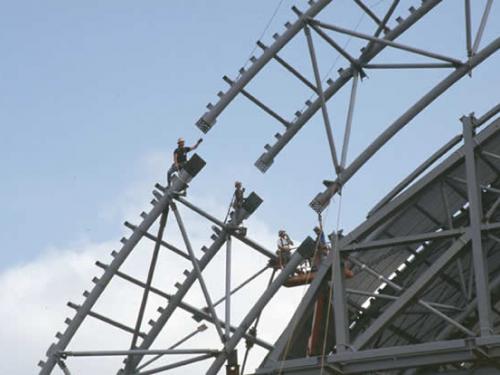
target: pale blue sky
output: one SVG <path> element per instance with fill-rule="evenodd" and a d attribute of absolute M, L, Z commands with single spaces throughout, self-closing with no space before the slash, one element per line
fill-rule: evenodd
<path fill-rule="evenodd" d="M 138 184 L 151 184 L 164 177 L 177 137 L 183 135 L 190 144 L 201 135 L 194 125 L 209 101 L 215 101 L 217 91 L 227 88 L 221 78 L 225 73 L 233 79 L 245 61 L 279 1 L 262 0 L 258 1 L 54 1 L 0 1 L 0 138 L 2 182 L 0 186 L 0 240 L 3 246 L 0 258 L 0 270 L 30 261 L 50 246 L 61 248 L 82 240 L 98 241 L 119 238 L 124 219 L 112 204 Z M 273 134 L 282 130 L 278 124 L 239 98 L 220 119 L 199 150 L 209 164 L 193 186 L 193 194 L 207 195 L 224 204 L 229 197 L 234 179 L 241 179 L 249 190 L 256 190 L 266 201 L 257 215 L 273 229 L 287 228 L 297 239 L 309 233 L 316 218 L 307 205 L 313 196 L 323 189 L 321 180 L 332 177 L 323 127 L 317 115 L 280 156 L 265 176 L 252 167 L 266 143 L 273 143 Z M 416 119 L 346 187 L 341 222 L 348 229 L 359 223 L 370 206 L 421 161 L 460 130 L 458 117 L 473 110 L 480 114 L 499 102 L 498 54 L 463 80 Z M 359 89 L 359 100 L 354 119 L 350 160 L 394 119 L 449 72 L 371 72 Z M 400 41 L 464 59 L 463 6 L 459 0 L 446 0 Z M 302 107 L 309 94 L 295 83 L 289 83 L 284 73 L 273 66 L 248 88 L 289 118 Z M 359 30 L 369 32 L 375 26 L 348 0 L 339 0 L 320 19 L 352 28 L 361 20 Z M 284 0 L 274 21 L 263 39 L 268 45 L 274 32 L 282 32 L 284 21 L 296 19 L 289 6 L 296 4 L 303 9 L 305 1 Z M 299 40 L 282 53 L 312 79 L 307 52 Z M 335 134 L 342 134 L 347 94 L 345 90 L 329 107 Z M 500 34 L 500 4 L 495 2 L 483 40 L 482 47 Z M 326 72 L 337 56 L 317 39 L 322 73 Z M 154 172 L 144 165 L 151 155 L 164 155 L 164 165 Z M 378 61 L 407 62 L 408 54 L 391 51 Z M 473 4 L 474 30 L 485 1 L 474 0 Z M 420 0 L 404 1 L 397 15 L 407 16 L 409 5 L 419 6 Z M 380 15 L 390 2 L 371 0 Z M 359 47 L 353 40 L 349 47 L 355 55 Z M 329 213 L 329 225 L 334 226 L 334 213 Z M 335 68 L 347 65 L 341 58 Z M 146 210 L 150 196 L 143 196 Z M 337 37 L 341 44 L 348 40 L 343 37 Z"/>

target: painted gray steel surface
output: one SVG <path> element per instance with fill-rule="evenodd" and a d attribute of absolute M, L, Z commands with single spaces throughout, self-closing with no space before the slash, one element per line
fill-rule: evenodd
<path fill-rule="evenodd" d="M 126 355 L 128 359 L 122 373 L 154 374 L 215 357 L 206 373 L 216 375 L 243 337 L 270 351 L 256 374 L 316 374 L 320 371 L 331 373 L 429 374 L 440 373 L 471 375 L 475 365 L 479 374 L 499 369 L 500 339 L 495 330 L 500 321 L 500 254 L 500 220 L 498 216 L 500 183 L 500 104 L 478 119 L 471 115 L 463 118 L 463 131 L 440 149 L 397 186 L 372 209 L 367 220 L 342 239 L 336 238 L 333 250 L 324 261 L 285 330 L 273 346 L 254 336 L 250 329 L 260 318 L 263 309 L 306 255 L 299 251 L 272 282 L 241 322 L 231 324 L 230 309 L 231 297 L 240 287 L 231 290 L 231 240 L 236 238 L 273 262 L 274 253 L 238 231 L 237 227 L 255 210 L 235 212 L 233 222 L 225 223 L 187 200 L 171 193 L 186 186 L 201 168 L 197 165 L 181 173 L 170 190 L 155 193 L 154 207 L 139 226 L 126 223 L 133 233 L 109 265 L 97 263 L 104 271 L 82 305 L 70 304 L 78 313 L 67 321 L 68 328 L 48 350 L 41 374 L 49 374 L 57 364 L 64 373 L 70 373 L 63 360 L 69 356 Z M 237 79 L 223 78 L 230 86 L 198 121 L 197 126 L 206 133 L 214 125 L 218 117 L 237 95 L 241 94 L 284 126 L 285 130 L 257 161 L 256 166 L 263 172 L 269 168 L 277 155 L 320 108 L 338 178 L 310 204 L 320 213 L 357 171 L 400 130 L 451 86 L 500 49 L 500 37 L 480 50 L 480 43 L 493 3 L 487 0 L 476 35 L 472 35 L 470 1 L 464 0 L 467 60 L 463 61 L 394 41 L 439 4 L 440 0 L 425 0 L 391 30 L 386 24 L 401 1 L 393 0 L 385 16 L 379 17 L 361 0 L 354 2 L 378 26 L 373 36 L 331 25 L 316 18 L 331 0 L 309 1 L 310 7 L 303 12 L 293 8 L 299 19 L 286 25 L 286 31 L 267 47 L 259 41 L 264 54 L 252 59 L 249 69 L 241 69 Z M 455 69 L 450 74 L 407 110 L 348 166 L 346 162 L 359 78 L 364 77 L 363 69 Z M 220 350 L 206 349 L 204 355 L 144 371 L 143 356 L 156 353 L 151 348 L 177 308 L 187 311 L 199 319 L 214 324 L 223 346 Z M 293 120 L 288 120 L 247 91 L 246 87 L 271 60 L 276 61 L 317 95 Z M 130 327 L 91 310 L 114 275 L 144 289 L 135 327 Z M 132 335 L 130 350 L 67 352 L 66 348 L 86 317 L 92 317 Z M 308 319 L 319 290 L 331 285 L 334 337 L 323 357 L 306 357 L 303 338 L 309 334 Z M 158 252 L 165 248 L 191 261 L 194 271 L 185 271 L 185 278 L 174 295 L 167 294 L 151 285 Z M 213 242 L 200 259 L 196 258 L 174 199 L 216 225 Z M 310 32 L 315 32 L 342 55 L 350 64 L 335 81 L 329 80 L 324 91 Z M 344 138 L 339 159 L 335 146 L 326 103 L 353 77 Z M 305 31 L 316 84 L 277 54 L 301 31 Z M 146 282 L 136 279 L 119 269 L 143 236 L 156 243 Z M 226 247 L 226 288 L 224 297 L 214 304 L 201 274 L 225 243 Z M 162 240 L 162 225 L 156 236 L 147 231 L 169 207 L 173 207 L 188 253 Z M 443 61 L 438 63 L 369 64 L 384 48 L 395 48 Z M 322 30 L 329 29 L 370 41 L 358 58 L 352 56 Z M 144 310 L 150 293 L 166 298 L 166 304 L 158 309 L 160 314 L 147 332 L 141 331 Z M 202 309 L 186 303 L 183 299 L 198 280 L 208 305 Z M 353 279 L 343 279 L 342 263 L 345 256 L 351 258 L 355 273 Z M 463 139 L 465 144 L 423 177 L 424 173 Z M 226 303 L 224 319 L 218 318 L 213 305 Z M 476 136 L 476 127 L 491 120 L 490 124 Z M 171 348 L 157 353 L 168 354 L 176 350 Z M 187 349 L 185 353 L 198 354 L 202 352 Z M 373 300 L 366 308 L 362 306 L 368 299 Z M 287 355 L 291 343 L 294 355 Z M 185 337 L 195 337 L 197 331 Z"/>

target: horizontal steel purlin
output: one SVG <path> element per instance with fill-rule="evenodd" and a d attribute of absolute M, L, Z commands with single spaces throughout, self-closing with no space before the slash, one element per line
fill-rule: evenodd
<path fill-rule="evenodd" d="M 373 250 L 405 245 L 409 244 L 457 237 L 469 230 L 469 227 L 461 227 L 461 228 L 418 234 L 399 237 L 394 237 L 389 239 L 377 240 L 361 243 L 352 243 L 340 249 L 343 252 L 356 252 L 362 250 Z M 500 229 L 500 223 L 489 223 L 481 226 L 481 231 L 492 231 Z"/>
<path fill-rule="evenodd" d="M 159 354 L 168 355 L 196 354 L 210 353 L 215 355 L 219 353 L 218 350 L 212 349 L 176 349 L 172 350 L 168 349 L 154 349 L 142 350 L 134 349 L 132 350 L 113 350 L 91 351 L 66 351 L 57 353 L 62 357 L 71 357 L 104 356 L 122 356 L 134 354 L 149 355 L 155 355 Z"/>
<path fill-rule="evenodd" d="M 344 374 L 363 374 L 375 371 L 383 371 L 449 363 L 477 361 L 479 357 L 475 350 L 482 348 L 488 352 L 490 358 L 500 358 L 500 336 L 496 335 L 486 342 L 474 338 L 456 340 L 440 341 L 428 343 L 367 350 L 341 353 L 330 355 L 323 360 L 319 357 L 312 357 L 289 360 L 277 363 L 273 366 L 259 369 L 254 373 L 260 375 L 273 374 L 279 369 L 281 375 L 290 374 L 313 374 L 312 370 L 319 371 L 322 362 L 326 366 L 331 365 L 337 367 Z"/>

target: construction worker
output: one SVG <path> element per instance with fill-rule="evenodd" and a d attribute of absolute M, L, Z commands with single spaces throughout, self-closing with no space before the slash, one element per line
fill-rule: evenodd
<path fill-rule="evenodd" d="M 169 186 L 171 182 L 172 176 L 175 172 L 180 172 L 183 167 L 187 161 L 187 153 L 192 151 L 196 149 L 202 141 L 201 137 L 194 146 L 189 147 L 185 147 L 185 142 L 183 138 L 179 138 L 177 142 L 178 146 L 173 153 L 173 163 L 167 173 L 167 179 Z"/>
<path fill-rule="evenodd" d="M 324 232 L 322 228 L 318 226 L 317 226 L 313 229 L 316 235 L 316 239 L 317 249 L 322 253 L 326 253 L 328 252 L 328 248 Z"/>
<path fill-rule="evenodd" d="M 343 264 L 344 274 L 345 278 L 351 278 L 355 275 L 349 266 L 348 261 L 349 263 L 349 258 L 347 254 L 343 253 L 341 257 L 341 263 Z M 338 230 L 336 234 L 334 233 L 333 232 L 331 236 L 332 240 L 332 247 L 336 248 L 338 245 L 337 241 L 338 242 L 344 237 L 342 228 Z"/>
<path fill-rule="evenodd" d="M 329 249 L 326 240 L 324 232 L 321 226 L 316 226 L 313 230 L 316 235 L 316 249 L 315 253 L 311 262 L 311 271 L 313 272 L 317 271 L 323 257 L 328 253 Z"/>
<path fill-rule="evenodd" d="M 242 187 L 242 183 L 240 181 L 236 181 L 234 187 L 235 185 L 235 191 L 234 193 L 232 207 L 236 210 L 242 207 L 244 202 L 244 196 L 245 188 Z"/>
<path fill-rule="evenodd" d="M 242 187 L 242 183 L 236 180 L 234 185 L 235 189 L 232 198 L 225 221 L 226 223 L 229 217 L 231 222 L 235 222 L 237 218 L 236 217 L 238 210 L 242 207 L 245 200 L 244 194 L 246 189 Z"/>
<path fill-rule="evenodd" d="M 288 235 L 285 230 L 279 230 L 279 237 L 277 243 L 278 250 L 277 251 L 279 258 L 280 264 L 280 268 L 284 268 L 286 264 L 287 264 L 291 257 L 291 253 L 292 247 L 294 243 L 293 242 Z"/>

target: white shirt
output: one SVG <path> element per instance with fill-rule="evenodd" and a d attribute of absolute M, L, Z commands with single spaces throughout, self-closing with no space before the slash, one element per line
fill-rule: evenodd
<path fill-rule="evenodd" d="M 285 237 L 280 237 L 277 242 L 278 249 L 281 250 L 288 250 L 288 252 L 293 244 L 293 243 L 288 236 L 283 236 Z"/>

